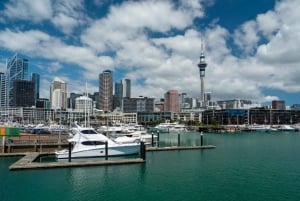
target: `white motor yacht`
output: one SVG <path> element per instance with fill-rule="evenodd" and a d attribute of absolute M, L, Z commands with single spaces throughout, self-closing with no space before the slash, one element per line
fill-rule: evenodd
<path fill-rule="evenodd" d="M 73 128 L 71 130 L 73 137 L 68 140 L 69 142 L 73 143 L 73 147 L 71 153 L 71 158 L 99 157 L 105 157 L 105 145 L 107 141 L 108 152 L 108 156 L 117 156 L 137 154 L 140 149 L 140 143 L 138 142 L 118 143 L 102 134 L 97 132 L 91 127 L 81 127 L 77 125 Z M 60 159 L 69 158 L 69 150 L 62 150 L 55 153 L 57 158 Z"/>
<path fill-rule="evenodd" d="M 296 129 L 289 125 L 280 125 L 278 128 L 279 131 L 296 131 Z"/>
<path fill-rule="evenodd" d="M 114 141 L 118 142 L 119 143 L 137 142 L 143 141 L 146 144 L 151 144 L 153 139 L 153 143 L 156 143 L 157 141 L 158 136 L 153 134 L 153 136 L 145 131 L 133 131 L 135 132 L 119 134 L 115 135 L 115 137 Z"/>

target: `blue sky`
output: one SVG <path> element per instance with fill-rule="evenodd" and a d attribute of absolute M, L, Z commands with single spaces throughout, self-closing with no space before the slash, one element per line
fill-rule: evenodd
<path fill-rule="evenodd" d="M 26 0 L 2 0 L 0 4 L 0 69 L 4 70 L 6 58 L 10 58 L 16 51 L 21 58 L 28 58 L 30 72 L 36 72 L 41 74 L 41 97 L 49 97 L 50 82 L 57 76 L 68 83 L 69 92 L 81 93 L 85 91 L 85 82 L 87 81 L 90 94 L 98 90 L 98 76 L 103 70 L 110 69 L 114 71 L 114 80 L 119 81 L 123 78 L 130 78 L 132 82 L 132 96 L 136 97 L 141 95 L 160 99 L 166 91 L 173 89 L 186 93 L 191 97 L 200 97 L 200 80 L 197 65 L 203 40 L 206 59 L 208 66 L 206 70 L 205 85 L 205 90 L 211 92 L 214 100 L 239 99 L 249 99 L 257 103 L 266 104 L 275 99 L 285 100 L 288 105 L 300 102 L 299 68 L 300 60 L 300 31 L 299 14 L 300 4 L 299 0 L 287 0 L 283 1 L 267 0 L 254 1 L 250 0 L 146 0 L 142 1 L 98 0 L 82 1 L 42 0 L 38 1 Z"/>

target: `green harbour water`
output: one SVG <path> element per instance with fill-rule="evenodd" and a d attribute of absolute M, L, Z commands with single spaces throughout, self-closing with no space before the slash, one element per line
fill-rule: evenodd
<path fill-rule="evenodd" d="M 151 152 L 147 152 L 145 164 L 139 164 L 108 166 L 48 169 L 43 169 L 19 171 L 9 171 L 8 167 L 19 158 L 15 157 L 0 157 L 0 201 L 91 201 L 95 200 L 104 201 L 191 201 L 199 200 L 214 201 L 300 201 L 300 132 L 282 133 L 281 132 L 270 133 L 204 134 L 204 144 L 216 145 L 216 149 Z M 200 145 L 200 133 L 191 133 L 180 136 L 181 145 Z M 160 139 L 165 142 L 160 145 L 177 145 L 177 134 L 161 134 Z"/>

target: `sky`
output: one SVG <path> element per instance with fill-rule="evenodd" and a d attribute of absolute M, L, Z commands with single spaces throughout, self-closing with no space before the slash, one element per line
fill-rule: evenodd
<path fill-rule="evenodd" d="M 69 92 L 82 93 L 86 91 L 93 93 L 98 91 L 99 75 L 103 70 L 113 70 L 114 82 L 118 82 L 122 79 L 127 78 L 131 79 L 132 87 L 132 97 L 144 96 L 160 99 L 169 90 L 175 89 L 180 93 L 187 93 L 187 96 L 195 98 L 200 96 L 200 79 L 198 66 L 202 42 L 207 65 L 205 80 L 205 91 L 212 93 L 212 100 L 221 100 L 242 99 L 251 100 L 255 103 L 268 104 L 273 100 L 285 100 L 288 106 L 300 102 L 300 86 L 299 82 L 300 74 L 300 0 L 176 0 L 146 0 L 142 1 L 102 0 L 76 0 L 72 1 L 56 0 L 2 0 L 0 4 L 0 70 L 5 71 L 6 60 L 18 53 L 19 58 L 25 58 L 29 60 L 29 72 L 40 73 L 41 79 L 40 97 L 49 98 L 49 89 L 54 77 L 58 77 L 67 82 Z"/>

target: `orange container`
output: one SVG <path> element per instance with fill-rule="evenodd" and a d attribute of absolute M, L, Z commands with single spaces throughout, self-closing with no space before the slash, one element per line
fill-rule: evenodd
<path fill-rule="evenodd" d="M 5 135 L 5 127 L 0 127 L 0 135 L 3 136 Z"/>

